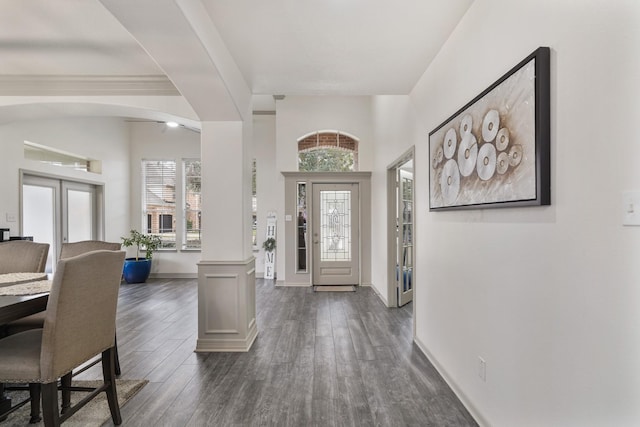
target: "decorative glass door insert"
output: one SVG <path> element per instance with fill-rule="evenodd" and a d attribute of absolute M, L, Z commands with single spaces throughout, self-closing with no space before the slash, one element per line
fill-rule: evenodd
<path fill-rule="evenodd" d="M 320 250 L 321 256 L 321 261 L 351 261 L 351 191 L 320 191 L 321 208 L 320 240 L 321 246 Z"/>
<path fill-rule="evenodd" d="M 338 285 L 359 284 L 359 188 L 357 183 L 320 183 L 313 184 L 312 233 L 313 248 L 312 281 L 314 285 Z"/>

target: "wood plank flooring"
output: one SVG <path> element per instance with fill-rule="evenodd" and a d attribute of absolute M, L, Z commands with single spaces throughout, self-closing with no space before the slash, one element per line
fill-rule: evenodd
<path fill-rule="evenodd" d="M 411 341 L 411 305 L 400 309 L 387 309 L 370 288 L 358 288 L 356 292 L 312 292 L 311 288 L 274 288 L 272 281 L 258 280 L 256 285 L 258 337 L 249 353 L 194 353 L 197 331 L 197 280 L 171 280 L 154 279 L 145 284 L 122 285 L 118 313 L 118 339 L 123 379 L 147 378 L 150 383 L 122 408 L 124 426 L 477 426 L 475 422 L 433 367 Z M 101 369 L 97 366 L 79 375 L 81 379 L 99 378 Z"/>

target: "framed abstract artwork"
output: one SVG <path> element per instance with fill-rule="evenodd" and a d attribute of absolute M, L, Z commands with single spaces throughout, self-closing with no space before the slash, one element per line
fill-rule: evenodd
<path fill-rule="evenodd" d="M 430 175 L 430 211 L 454 209 L 467 209 L 543 205 L 550 205 L 550 48 L 540 47 L 435 129 L 429 133 Z"/>

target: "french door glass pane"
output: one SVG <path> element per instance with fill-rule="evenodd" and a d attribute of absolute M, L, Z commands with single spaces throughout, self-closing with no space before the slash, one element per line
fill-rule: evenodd
<path fill-rule="evenodd" d="M 92 207 L 92 194 L 85 191 L 78 191 L 68 189 L 67 194 L 68 236 L 68 242 L 75 242 L 92 239 L 92 220 L 93 216 Z"/>
<path fill-rule="evenodd" d="M 55 190 L 50 187 L 23 185 L 23 234 L 26 236 L 32 236 L 34 241 L 41 243 L 49 243 L 50 247 L 45 271 L 49 273 L 52 272 L 53 256 L 54 252 L 50 249 L 54 247 L 54 229 L 55 219 L 54 196 Z"/>
<path fill-rule="evenodd" d="M 351 261 L 351 191 L 320 191 L 320 253 L 321 261 Z"/>

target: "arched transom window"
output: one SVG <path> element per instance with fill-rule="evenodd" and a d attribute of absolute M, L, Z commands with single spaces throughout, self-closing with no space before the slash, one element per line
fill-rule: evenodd
<path fill-rule="evenodd" d="M 358 171 L 358 141 L 355 137 L 336 131 L 322 131 L 307 135 L 298 140 L 298 163 L 299 171 L 320 172 L 330 171 L 333 172 Z"/>

